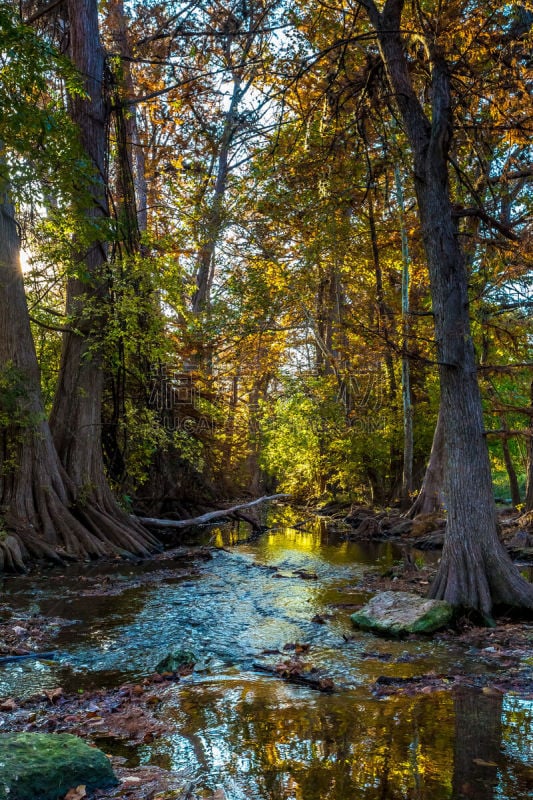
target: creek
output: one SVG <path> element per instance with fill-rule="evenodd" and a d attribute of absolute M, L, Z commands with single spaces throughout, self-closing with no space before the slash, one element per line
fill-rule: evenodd
<path fill-rule="evenodd" d="M 169 723 L 169 734 L 133 748 L 122 742 L 106 743 L 106 751 L 125 756 L 129 765 L 152 764 L 194 775 L 200 797 L 222 787 L 229 800 L 456 800 L 523 800 L 530 797 L 533 701 L 524 696 L 467 690 L 375 697 L 369 689 L 380 676 L 405 678 L 429 673 L 478 675 L 497 668 L 452 642 L 421 639 L 389 640 L 353 630 L 348 615 L 369 596 L 359 586 L 366 569 L 390 567 L 402 554 L 393 544 L 347 543 L 318 520 L 302 531 L 281 524 L 254 541 L 242 542 L 243 531 L 213 527 L 201 536 L 214 547 L 211 560 L 197 562 L 196 575 L 145 581 L 162 563 L 101 565 L 47 571 L 28 581 L 27 577 L 4 579 L 3 598 L 14 609 L 69 620 L 55 638 L 56 660 L 25 661 L 0 667 L 0 696 L 23 696 L 60 685 L 66 690 L 117 686 L 154 672 L 157 662 L 174 649 L 194 650 L 198 657 L 196 671 L 168 689 L 157 715 Z M 289 656 L 283 646 L 297 642 L 311 645 L 306 658 L 335 681 L 336 692 L 324 694 L 255 672 L 253 665 L 261 660 L 272 664 Z M 84 591 L 84 578 L 98 576 L 97 590 Z M 106 586 L 119 587 L 122 580 L 125 590 L 106 593 Z"/>

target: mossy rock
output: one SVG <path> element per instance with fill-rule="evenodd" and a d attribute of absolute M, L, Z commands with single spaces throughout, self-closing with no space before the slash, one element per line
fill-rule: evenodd
<path fill-rule="evenodd" d="M 356 627 L 379 634 L 393 636 L 402 636 L 412 633 L 429 634 L 447 625 L 452 620 L 454 611 L 452 606 L 446 602 L 424 598 L 411 593 L 390 591 L 377 594 L 371 599 L 367 605 L 351 616 L 351 621 Z"/>
<path fill-rule="evenodd" d="M 169 654 L 156 665 L 156 672 L 161 673 L 169 672 L 172 673 L 178 672 L 181 667 L 188 666 L 193 666 L 198 660 L 196 654 L 189 650 L 181 649 Z"/>
<path fill-rule="evenodd" d="M 78 737 L 68 734 L 17 733 L 13 734 L 0 734 L 0 800 L 60 800 L 71 788 L 84 784 L 88 790 L 111 787 L 117 785 L 118 781 L 113 771 L 109 760 L 103 752 L 88 745 Z"/>

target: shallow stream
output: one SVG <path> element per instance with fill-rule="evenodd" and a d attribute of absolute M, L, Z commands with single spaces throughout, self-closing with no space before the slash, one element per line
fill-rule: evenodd
<path fill-rule="evenodd" d="M 358 586 L 365 569 L 392 565 L 402 555 L 391 544 L 363 545 L 343 541 L 318 521 L 302 531 L 280 526 L 251 543 L 238 543 L 239 532 L 212 528 L 206 536 L 217 548 L 211 560 L 199 562 L 197 576 L 177 578 L 168 573 L 163 579 L 131 586 L 133 578 L 170 565 L 166 562 L 50 572 L 32 581 L 31 595 L 25 578 L 4 581 L 4 601 L 16 608 L 74 621 L 61 629 L 56 639 L 57 659 L 6 664 L 0 671 L 0 696 L 29 694 L 60 685 L 67 690 L 115 685 L 151 674 L 162 657 L 177 649 L 194 650 L 199 660 L 196 671 L 168 690 L 158 715 L 172 724 L 172 733 L 134 749 L 117 744 L 115 752 L 125 756 L 131 766 L 150 762 L 172 770 L 186 770 L 198 780 L 198 791 L 206 796 L 221 787 L 229 800 L 441 800 L 452 798 L 523 800 L 532 796 L 532 700 L 513 695 L 464 691 L 375 698 L 369 688 L 379 676 L 409 677 L 414 675 L 476 673 L 494 669 L 478 656 L 448 642 L 417 640 L 390 641 L 352 630 L 348 616 L 367 596 Z M 283 646 L 297 642 L 311 645 L 304 657 L 334 680 L 337 691 L 327 695 L 254 672 L 254 663 L 274 663 L 289 656 Z M 101 593 L 84 589 L 84 575 L 97 575 Z M 105 595 L 107 584 L 118 585 L 122 579 L 125 591 Z M 282 655 L 263 652 L 280 650 Z"/>

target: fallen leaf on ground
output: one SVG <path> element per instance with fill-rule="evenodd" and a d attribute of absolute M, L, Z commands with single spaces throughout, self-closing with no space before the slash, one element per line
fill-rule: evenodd
<path fill-rule="evenodd" d="M 44 694 L 51 703 L 55 703 L 57 700 L 63 696 L 63 690 L 60 686 L 52 690 L 44 690 Z"/>
<path fill-rule="evenodd" d="M 64 800 L 82 800 L 87 796 L 86 787 L 85 785 L 80 785 L 75 788 L 70 789 L 65 796 Z"/>

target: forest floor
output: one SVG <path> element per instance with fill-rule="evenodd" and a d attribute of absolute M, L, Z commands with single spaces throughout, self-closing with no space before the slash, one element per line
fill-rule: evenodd
<path fill-rule="evenodd" d="M 163 724 L 158 716 L 158 709 L 171 687 L 192 669 L 184 666 L 182 674 L 156 673 L 147 676 L 138 683 L 125 683 L 117 688 L 66 692 L 59 686 L 23 699 L 13 696 L 0 699 L 1 731 L 65 732 L 75 734 L 106 751 L 106 742 L 125 741 L 128 745 L 147 743 L 161 735 Z M 486 694 L 516 692 L 527 698 L 533 698 L 531 670 L 533 643 L 533 624 L 501 616 L 495 628 L 479 627 L 467 618 L 459 619 L 454 627 L 434 634 L 435 641 L 451 640 L 488 668 L 480 676 L 428 674 L 407 678 L 378 678 L 370 689 L 375 697 L 447 691 L 464 683 Z M 426 594 L 436 569 L 413 554 L 421 543 L 437 548 L 442 526 L 439 517 L 411 522 L 402 519 L 395 511 L 386 513 L 358 506 L 347 514 L 345 508 L 320 510 L 327 526 L 351 540 L 393 540 L 406 544 L 404 561 L 382 572 L 370 567 L 364 574 L 356 588 L 364 592 L 395 590 Z M 197 575 L 195 563 L 212 559 L 211 547 L 189 549 L 180 547 L 155 556 L 152 570 L 127 580 L 116 578 L 113 573 L 90 575 L 80 570 L 78 592 L 87 598 L 113 596 L 140 585 Z M 71 621 L 58 617 L 44 617 L 21 612 L 3 602 L 0 606 L 0 660 L 32 658 L 39 652 L 44 659 L 53 650 L 56 636 Z M 185 800 L 196 797 L 190 776 L 173 773 L 156 766 L 128 767 L 125 759 L 115 754 L 111 760 L 121 784 L 116 789 L 96 792 L 94 798 L 128 798 L 132 800 Z M 500 520 L 503 537 L 512 553 L 521 545 L 521 556 L 528 554 L 531 525 L 506 512 Z M 300 676 L 298 656 L 291 656 L 288 670 L 277 672 L 280 678 L 298 684 Z M 55 572 L 49 578 L 57 582 L 59 593 L 63 576 Z M 224 800 L 225 795 L 219 789 L 211 797 L 215 800 Z M 371 652 L 368 657 L 385 658 L 382 654 Z M 80 786 L 76 799 L 86 797 Z"/>

